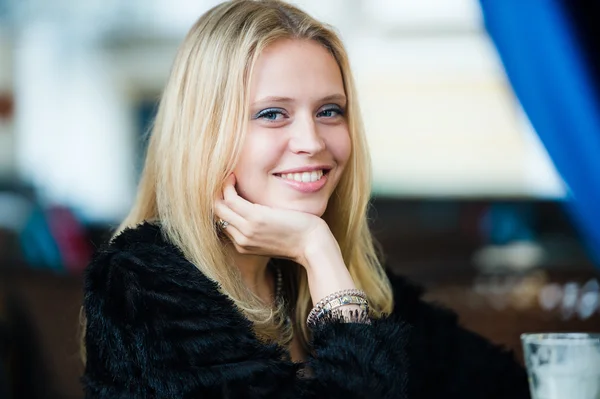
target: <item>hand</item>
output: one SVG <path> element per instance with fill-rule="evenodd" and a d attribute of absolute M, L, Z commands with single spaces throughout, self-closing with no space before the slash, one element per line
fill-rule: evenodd
<path fill-rule="evenodd" d="M 230 223 L 223 229 L 239 253 L 289 259 L 306 268 L 310 293 L 314 304 L 327 295 L 340 290 L 356 288 L 354 283 L 344 263 L 339 246 L 328 226 L 320 217 L 303 212 L 280 209 L 251 203 L 238 195 L 235 189 L 235 177 L 233 173 L 224 183 L 223 199 L 217 200 L 215 206 L 216 216 Z"/>
<path fill-rule="evenodd" d="M 324 228 L 330 233 L 327 224 L 317 216 L 303 212 L 280 209 L 251 203 L 238 195 L 235 188 L 235 177 L 232 173 L 224 184 L 223 199 L 216 201 L 215 212 L 217 216 L 229 223 L 224 230 L 225 234 L 230 238 L 237 251 L 243 254 L 249 254 L 289 259 L 306 267 L 305 255 L 317 231 L 321 236 Z"/>

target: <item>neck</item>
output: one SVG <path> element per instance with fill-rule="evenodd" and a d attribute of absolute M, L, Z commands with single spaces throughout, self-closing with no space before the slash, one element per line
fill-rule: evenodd
<path fill-rule="evenodd" d="M 270 257 L 242 254 L 237 251 L 233 246 L 230 246 L 230 252 L 234 261 L 235 265 L 239 268 L 243 282 L 251 291 L 265 301 L 270 302 L 274 295 L 273 289 L 274 285 L 274 281 L 267 267 Z"/>

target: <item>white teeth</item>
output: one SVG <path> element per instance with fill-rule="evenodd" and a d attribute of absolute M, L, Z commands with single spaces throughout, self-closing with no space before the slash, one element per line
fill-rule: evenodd
<path fill-rule="evenodd" d="M 315 182 L 321 179 L 323 175 L 323 170 L 318 170 L 316 171 L 299 173 L 295 173 L 281 174 L 280 176 L 285 179 L 292 180 L 299 182 Z"/>

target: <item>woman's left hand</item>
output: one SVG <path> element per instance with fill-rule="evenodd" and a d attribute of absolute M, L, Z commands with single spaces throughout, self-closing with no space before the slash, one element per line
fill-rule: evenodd
<path fill-rule="evenodd" d="M 308 248 L 317 240 L 323 242 L 323 238 L 329 238 L 333 237 L 327 225 L 320 217 L 304 212 L 274 208 L 258 204 L 254 204 L 239 196 L 235 188 L 235 178 L 233 174 L 225 181 L 223 192 L 223 199 L 216 200 L 216 216 L 229 223 L 224 230 L 239 253 L 290 259 L 306 267 L 306 261 L 305 256 Z M 337 247 L 332 249 L 338 251 L 337 243 L 333 238 L 331 243 Z"/>

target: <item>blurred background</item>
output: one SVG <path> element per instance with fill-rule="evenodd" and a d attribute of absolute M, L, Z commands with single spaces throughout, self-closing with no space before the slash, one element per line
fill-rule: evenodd
<path fill-rule="evenodd" d="M 514 350 L 521 360 L 520 333 L 542 331 L 600 331 L 599 265 L 600 169 L 598 28 L 594 27 L 600 8 L 591 1 L 453 0 L 300 0 L 293 2 L 320 19 L 335 26 L 347 44 L 359 89 L 374 166 L 372 227 L 387 256 L 389 267 L 428 287 L 427 297 L 457 311 L 464 325 Z M 209 0 L 0 0 L 0 398 L 82 398 L 78 379 L 82 370 L 78 349 L 78 318 L 82 295 L 82 272 L 95 249 L 106 241 L 132 203 L 144 153 L 146 133 L 179 43 L 198 16 L 219 1 Z"/>

